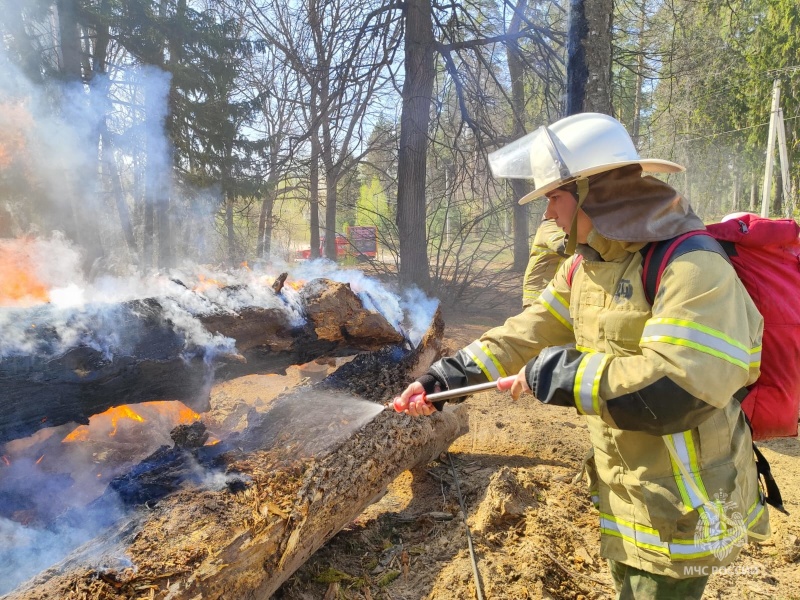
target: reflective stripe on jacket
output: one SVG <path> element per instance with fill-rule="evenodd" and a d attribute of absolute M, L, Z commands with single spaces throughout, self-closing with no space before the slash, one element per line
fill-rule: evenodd
<path fill-rule="evenodd" d="M 595 455 L 586 461 L 592 492 L 600 510 L 602 556 L 648 571 L 680 578 L 700 575 L 703 567 L 724 566 L 733 561 L 751 533 L 762 534 L 769 532 L 768 517 L 758 484 L 749 429 L 733 393 L 758 378 L 763 320 L 728 262 L 717 254 L 698 250 L 675 259 L 664 272 L 653 307 L 646 301 L 641 282 L 641 245 L 609 241 L 592 232 L 589 243 L 604 257 L 595 261 L 584 257 L 569 287 L 566 276 L 573 259 L 567 260 L 536 302 L 455 355 L 461 370 L 444 369 L 451 377 L 448 388 L 517 372 L 545 348 L 575 343 L 579 358 L 571 386 L 575 409 L 586 416 Z M 625 430 L 614 419 L 614 400 L 622 398 L 650 398 L 661 390 L 669 397 L 658 398 L 662 412 L 672 401 L 669 389 L 696 400 L 682 405 L 680 420 L 687 429 L 663 435 L 646 433 L 626 416 Z"/>

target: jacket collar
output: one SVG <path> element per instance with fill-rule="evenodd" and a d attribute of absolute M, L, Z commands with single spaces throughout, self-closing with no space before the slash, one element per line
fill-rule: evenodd
<path fill-rule="evenodd" d="M 577 250 L 586 260 L 600 260 L 608 262 L 618 261 L 626 258 L 631 254 L 638 252 L 648 242 L 625 242 L 608 239 L 599 233 L 596 229 L 592 229 L 588 236 L 587 244 L 579 244 Z"/>

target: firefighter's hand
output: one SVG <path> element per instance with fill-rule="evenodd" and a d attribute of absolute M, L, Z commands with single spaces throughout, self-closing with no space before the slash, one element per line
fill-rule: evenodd
<path fill-rule="evenodd" d="M 423 386 L 420 382 L 416 381 L 411 384 L 402 392 L 400 396 L 394 399 L 393 404 L 395 411 L 416 417 L 421 416 L 427 416 L 437 411 L 436 409 L 425 397 L 425 390 Z"/>
<path fill-rule="evenodd" d="M 525 366 L 519 372 L 510 390 L 513 400 L 518 400 L 521 395 L 526 392 L 531 393 L 531 390 L 528 384 L 525 374 Z"/>

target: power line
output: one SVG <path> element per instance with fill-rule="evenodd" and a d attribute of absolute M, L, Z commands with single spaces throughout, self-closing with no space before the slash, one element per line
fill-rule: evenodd
<path fill-rule="evenodd" d="M 687 139 L 677 140 L 669 144 L 663 144 L 650 147 L 651 150 L 662 147 L 678 145 L 700 140 L 713 138 L 732 133 L 735 133 L 769 125 L 770 124 L 767 122 L 754 125 L 706 135 Z M 789 121 L 797 119 L 800 119 L 800 115 L 792 117 L 784 118 L 784 121 Z"/>
<path fill-rule="evenodd" d="M 703 99 L 708 100 L 720 96 L 728 95 L 731 91 L 746 82 L 736 81 L 730 81 L 712 89 L 708 90 L 703 93 L 693 93 L 694 99 Z M 778 75 L 798 71 L 800 71 L 800 65 L 795 65 L 777 69 L 769 69 L 751 74 L 755 77 L 767 79 L 771 79 Z M 705 80 L 712 78 L 726 78 L 736 74 L 737 67 L 733 66 L 726 70 L 720 70 L 710 73 L 705 73 Z M 685 76 L 685 72 L 671 77 L 676 82 L 680 77 Z"/>

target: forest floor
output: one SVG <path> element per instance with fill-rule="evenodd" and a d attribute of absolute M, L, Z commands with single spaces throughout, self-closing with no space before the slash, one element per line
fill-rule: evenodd
<path fill-rule="evenodd" d="M 383 497 L 327 543 L 273 595 L 274 600 L 363 599 L 410 600 L 431 599 L 602 599 L 615 597 L 605 560 L 599 556 L 598 513 L 590 502 L 584 482 L 575 480 L 589 446 L 587 427 L 575 410 L 545 406 L 528 396 L 514 403 L 507 394 L 488 392 L 468 399 L 470 429 L 436 462 L 397 477 Z M 773 535 L 768 542 L 746 546 L 730 570 L 711 575 L 704 597 L 721 599 L 800 598 L 800 439 L 786 438 L 760 444 L 778 482 L 790 517 L 769 508 Z M 445 311 L 445 340 L 451 351 L 461 348 L 518 310 L 519 288 L 510 286 L 507 294 L 497 294 L 483 311 L 463 309 Z M 475 562 L 471 559 L 470 542 L 474 550 Z"/>

